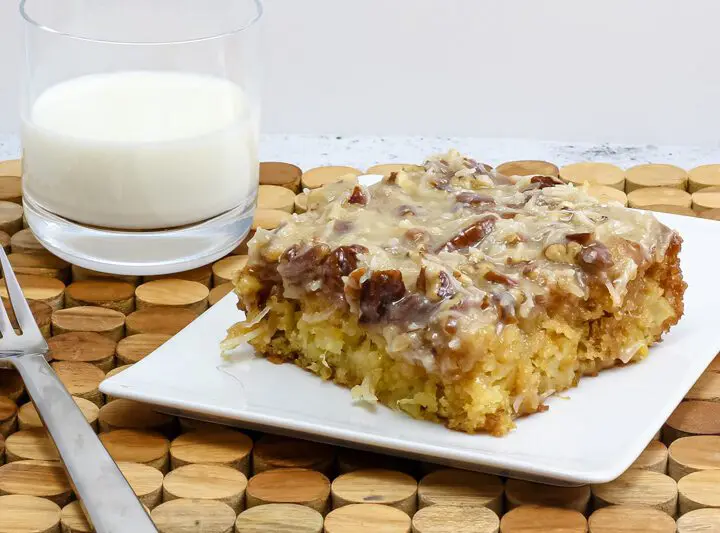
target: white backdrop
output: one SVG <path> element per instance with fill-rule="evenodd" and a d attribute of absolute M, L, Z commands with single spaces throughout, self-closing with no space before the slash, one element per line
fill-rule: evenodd
<path fill-rule="evenodd" d="M 442 136 L 511 137 L 604 142 L 717 145 L 720 140 L 720 41 L 717 37 L 720 3 L 708 0 L 409 0 L 266 0 L 264 47 L 265 62 L 263 124 L 264 132 Z M 21 27 L 15 0 L 0 0 L 0 133 L 17 131 L 17 73 L 21 59 Z"/>

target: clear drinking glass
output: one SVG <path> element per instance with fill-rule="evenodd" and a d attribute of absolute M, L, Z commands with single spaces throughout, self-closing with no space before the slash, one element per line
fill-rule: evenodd
<path fill-rule="evenodd" d="M 164 274 L 204 265 L 231 252 L 249 231 L 258 188 L 259 71 L 258 22 L 262 14 L 261 0 L 22 0 L 20 10 L 25 22 L 26 57 L 22 108 L 23 186 L 26 220 L 38 239 L 53 253 L 82 267 L 118 274 Z"/>

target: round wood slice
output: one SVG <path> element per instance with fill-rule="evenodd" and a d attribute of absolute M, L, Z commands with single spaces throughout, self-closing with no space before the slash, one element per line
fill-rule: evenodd
<path fill-rule="evenodd" d="M 7 437 L 17 429 L 17 421 L 18 409 L 16 404 L 13 400 L 6 396 L 0 396 L 0 436 Z"/>
<path fill-rule="evenodd" d="M 151 353 L 173 337 L 169 335 L 157 333 L 142 333 L 129 336 L 121 340 L 117 345 L 116 351 L 118 363 L 122 365 L 127 365 L 136 363 Z"/>
<path fill-rule="evenodd" d="M 119 341 L 124 337 L 125 329 L 125 315 L 117 310 L 93 306 L 81 306 L 55 311 L 52 315 L 52 331 L 54 336 L 74 332 L 90 332 L 100 334 L 115 342 Z"/>
<path fill-rule="evenodd" d="M 708 187 L 696 192 L 692 194 L 692 208 L 697 212 L 701 212 L 705 210 L 720 208 L 720 187 Z"/>
<path fill-rule="evenodd" d="M 256 209 L 251 227 L 252 230 L 263 229 L 270 230 L 275 229 L 283 223 L 292 220 L 292 215 L 284 211 L 273 209 Z"/>
<path fill-rule="evenodd" d="M 278 468 L 305 468 L 319 471 L 329 476 L 331 475 L 336 452 L 332 446 L 301 440 L 271 435 L 265 435 L 257 441 L 253 450 L 253 470 L 255 474 Z"/>
<path fill-rule="evenodd" d="M 72 488 L 63 468 L 59 461 L 22 460 L 6 464 L 0 468 L 0 495 L 18 494 L 46 498 L 52 501 L 61 507 L 70 502 L 72 495 Z"/>
<path fill-rule="evenodd" d="M 30 229 L 27 228 L 14 233 L 11 238 L 11 249 L 12 253 L 39 254 L 47 254 L 49 253 L 41 243 L 36 238 Z"/>
<path fill-rule="evenodd" d="M 75 281 L 66 288 L 65 307 L 92 306 L 97 306 L 115 310 L 127 315 L 135 310 L 135 286 L 124 281 L 108 280 L 85 280 L 81 281 Z"/>
<path fill-rule="evenodd" d="M 4 436 L 0 434 L 0 466 L 5 464 L 5 438 Z"/>
<path fill-rule="evenodd" d="M 689 474 L 697 471 L 713 469 L 720 469 L 720 436 L 698 436 L 686 437 L 675 440 L 670 446 L 669 451 L 668 474 L 677 481 Z"/>
<path fill-rule="evenodd" d="M 306 469 L 292 468 L 265 471 L 252 477 L 249 481 L 246 493 L 246 503 L 248 508 L 271 503 L 292 503 L 307 506 L 323 514 L 327 511 L 330 493 L 330 482 L 326 476 L 319 472 Z"/>
<path fill-rule="evenodd" d="M 18 204 L 22 204 L 22 185 L 21 178 L 13 176 L 0 176 L 0 201 L 12 202 Z"/>
<path fill-rule="evenodd" d="M 162 499 L 163 475 L 159 470 L 148 465 L 131 462 L 119 462 L 118 467 L 137 497 L 147 508 L 151 510 L 161 503 Z"/>
<path fill-rule="evenodd" d="M 307 211 L 308 199 L 307 194 L 303 192 L 296 195 L 294 202 L 294 211 L 297 213 L 304 213 Z"/>
<path fill-rule="evenodd" d="M 16 402 L 22 395 L 24 391 L 24 384 L 18 372 L 13 369 L 0 369 L 0 396 L 5 396 Z"/>
<path fill-rule="evenodd" d="M 177 279 L 196 282 L 201 284 L 211 289 L 212 284 L 212 270 L 211 265 L 206 265 L 187 271 L 179 272 L 171 274 L 146 276 L 143 279 L 144 282 L 160 280 L 161 279 Z"/>
<path fill-rule="evenodd" d="M 324 533 L 411 533 L 411 521 L 407 514 L 395 508 L 383 505 L 373 504 L 353 504 L 336 509 L 330 512 L 325 519 Z"/>
<path fill-rule="evenodd" d="M 168 439 L 158 433 L 148 431 L 128 429 L 121 429 L 99 434 L 100 440 L 111 456 L 117 462 L 132 462 L 145 464 L 159 470 L 164 473 L 168 470 L 169 462 L 168 458 L 169 444 Z"/>
<path fill-rule="evenodd" d="M 418 469 L 418 463 L 397 457 L 368 452 L 347 448 L 339 448 L 337 454 L 337 467 L 339 474 L 343 474 L 361 469 L 376 468 L 399 471 L 414 476 Z"/>
<path fill-rule="evenodd" d="M 2 247 L 6 254 L 10 254 L 11 252 L 10 242 L 11 238 L 9 234 L 5 233 L 4 231 L 0 231 L 0 247 Z"/>
<path fill-rule="evenodd" d="M 547 161 L 535 160 L 520 160 L 503 163 L 494 169 L 500 174 L 507 176 L 530 176 L 537 175 L 552 176 L 556 177 L 559 176 L 559 170 L 557 166 Z"/>
<path fill-rule="evenodd" d="M 33 428 L 35 429 L 22 430 L 15 432 L 6 439 L 6 463 L 25 460 L 55 461 L 59 461 L 59 456 L 54 444 L 47 433 L 44 428 Z"/>
<path fill-rule="evenodd" d="M 24 274 L 35 275 L 54 278 L 66 283 L 70 280 L 70 264 L 62 259 L 50 254 L 39 254 L 11 253 L 8 258 L 16 274 Z"/>
<path fill-rule="evenodd" d="M 707 368 L 706 371 L 720 373 L 720 355 L 717 355 L 710 364 Z"/>
<path fill-rule="evenodd" d="M 716 164 L 710 164 L 708 165 L 702 165 L 691 169 L 688 173 L 689 182 L 688 187 L 688 192 L 693 193 L 703 188 L 709 187 L 720 186 L 720 165 Z"/>
<path fill-rule="evenodd" d="M 565 165 L 559 171 L 559 176 L 566 181 L 579 185 L 587 182 L 591 185 L 600 185 L 609 186 L 624 192 L 625 178 L 625 174 L 622 169 L 612 164 L 597 162 L 584 162 Z"/>
<path fill-rule="evenodd" d="M 292 164 L 281 162 L 260 162 L 260 184 L 265 185 L 280 186 L 288 189 L 295 193 L 299 192 L 302 173 L 300 168 Z"/>
<path fill-rule="evenodd" d="M 23 229 L 23 210 L 22 206 L 14 202 L 0 201 L 0 230 L 11 236 Z"/>
<path fill-rule="evenodd" d="M 36 428 L 43 428 L 44 426 L 33 402 L 28 402 L 20 407 L 18 411 L 18 425 L 21 430 Z M 92 402 L 84 398 L 76 397 L 72 398 L 85 417 L 87 421 L 97 433 L 98 421 L 99 407 Z"/>
<path fill-rule="evenodd" d="M 173 469 L 187 464 L 206 463 L 230 466 L 248 476 L 253 442 L 248 436 L 240 432 L 227 429 L 217 429 L 213 431 L 195 431 L 183 434 L 173 440 L 170 449 L 171 460 Z"/>
<path fill-rule="evenodd" d="M 219 501 L 196 499 L 178 499 L 163 503 L 152 510 L 151 517 L 160 533 L 232 533 L 236 516 L 234 511 L 227 505 Z"/>
<path fill-rule="evenodd" d="M 180 428 L 182 433 L 186 433 L 192 431 L 196 431 L 213 432 L 223 427 L 217 424 L 205 421 L 179 417 L 178 420 L 179 420 Z"/>
<path fill-rule="evenodd" d="M 332 501 L 332 507 L 336 508 L 355 503 L 377 503 L 395 507 L 411 516 L 417 511 L 417 481 L 407 474 L 397 471 L 377 469 L 368 469 L 366 470 L 359 470 L 341 475 L 334 480 L 331 487 Z"/>
<path fill-rule="evenodd" d="M 668 449 L 663 443 L 657 440 L 652 440 L 641 454 L 631 466 L 631 468 L 637 468 L 649 470 L 665 474 L 667 470 L 668 454 Z"/>
<path fill-rule="evenodd" d="M 64 283 L 57 279 L 34 275 L 17 274 L 17 278 L 19 283 L 26 298 L 30 300 L 36 300 L 47 304 L 54 310 L 62 308 L 65 287 Z M 0 298 L 8 299 L 7 290 L 3 282 L 0 286 Z"/>
<path fill-rule="evenodd" d="M 61 520 L 62 533 L 94 533 L 94 529 L 88 521 L 83 511 L 80 501 L 75 501 L 71 502 L 62 508 L 60 522 Z"/>
<path fill-rule="evenodd" d="M 248 481 L 245 475 L 233 468 L 224 465 L 202 464 L 189 464 L 178 468 L 170 472 L 163 481 L 163 500 L 167 501 L 182 498 L 188 498 L 218 500 L 230 506 L 236 514 L 244 510 L 245 493 Z"/>
<path fill-rule="evenodd" d="M 592 486 L 594 504 L 596 509 L 610 505 L 622 504 L 639 505 L 656 508 L 674 517 L 677 509 L 677 483 L 667 475 L 647 470 L 631 469 L 612 482 Z"/>
<path fill-rule="evenodd" d="M 355 168 L 347 166 L 324 166 L 311 169 L 303 173 L 301 180 L 303 188 L 313 189 L 321 187 L 330 183 L 334 183 L 340 181 L 357 181 L 357 176 L 362 175 L 361 171 Z"/>
<path fill-rule="evenodd" d="M 435 505 L 421 509 L 412 517 L 412 533 L 498 533 L 500 521 L 497 515 L 489 509 L 484 507 L 464 507 L 449 505 Z"/>
<path fill-rule="evenodd" d="M 709 209 L 699 212 L 698 215 L 702 218 L 703 218 L 716 221 L 720 220 L 720 209 Z"/>
<path fill-rule="evenodd" d="M 406 163 L 389 163 L 387 164 L 380 164 L 374 165 L 368 168 L 365 173 L 369 175 L 379 175 L 388 176 L 393 172 L 421 170 L 424 168 L 418 165 Z"/>
<path fill-rule="evenodd" d="M 578 533 L 587 533 L 587 520 L 580 512 L 567 509 L 526 505 L 514 509 L 505 514 L 500 521 L 500 532 L 505 533 L 543 533 L 547 532 Z"/>
<path fill-rule="evenodd" d="M 153 333 L 169 335 L 175 335 L 193 321 L 199 315 L 190 309 L 178 308 L 157 308 L 153 307 L 136 311 L 128 315 L 126 319 L 126 331 L 128 336 L 143 333 Z"/>
<path fill-rule="evenodd" d="M 237 518 L 235 525 L 235 533 L 266 533 L 270 532 L 287 533 L 323 533 L 323 516 L 318 512 L 302 505 L 290 504 L 268 504 L 244 510 Z"/>
<path fill-rule="evenodd" d="M 440 469 L 425 476 L 419 483 L 418 492 L 419 509 L 436 504 L 470 505 L 487 507 L 499 514 L 501 513 L 503 496 L 503 484 L 501 479 L 496 476 L 461 470 L 451 469 Z"/>
<path fill-rule="evenodd" d="M 129 283 L 134 286 L 138 285 L 142 277 L 135 275 L 123 275 L 99 272 L 75 265 L 71 265 L 72 278 L 73 282 L 90 280 L 111 281 L 119 281 Z"/>
<path fill-rule="evenodd" d="M 233 281 L 235 274 L 244 268 L 248 260 L 248 256 L 244 255 L 231 255 L 215 263 L 212 268 L 213 272 L 213 282 L 215 286 L 221 285 L 221 284 Z"/>
<path fill-rule="evenodd" d="M 284 187 L 273 185 L 260 185 L 258 189 L 258 194 L 257 207 L 261 209 L 278 209 L 290 213 L 294 211 L 295 192 Z"/>
<path fill-rule="evenodd" d="M 697 213 L 688 207 L 676 205 L 664 205 L 661 204 L 657 205 L 648 206 L 647 211 L 666 213 L 681 215 L 683 216 L 696 217 Z"/>
<path fill-rule="evenodd" d="M 705 508 L 692 511 L 681 516 L 677 521 L 677 533 L 715 533 L 720 531 L 720 509 L 712 508 Z"/>
<path fill-rule="evenodd" d="M 670 445 L 675 440 L 682 437 L 697 435 L 707 435 L 720 434 L 720 403 L 716 402 L 700 401 L 693 400 L 680 403 L 668 419 L 663 429 L 663 440 L 666 445 Z"/>
<path fill-rule="evenodd" d="M 118 366 L 107 373 L 105 377 L 106 379 L 111 377 L 115 375 L 132 366 L 130 363 L 126 365 Z M 116 399 L 118 399 L 110 395 L 104 395 L 104 404 L 108 403 Z"/>
<path fill-rule="evenodd" d="M 654 206 L 659 205 L 669 205 L 679 207 L 691 208 L 692 202 L 692 197 L 687 191 L 664 187 L 652 187 L 654 188 L 638 189 L 628 194 L 628 206 L 635 208 L 650 209 Z"/>
<path fill-rule="evenodd" d="M 687 188 L 688 180 L 688 173 L 683 169 L 674 165 L 664 164 L 640 164 L 625 171 L 626 183 L 626 192 L 631 192 L 638 189 L 650 187 L 666 187 L 684 190 Z"/>
<path fill-rule="evenodd" d="M 99 390 L 99 385 L 105 378 L 105 372 L 93 364 L 80 362 L 53 362 L 52 366 L 58 377 L 70 394 L 74 396 L 86 399 L 90 401 L 99 407 L 104 403 L 103 396 Z"/>
<path fill-rule="evenodd" d="M 210 306 L 214 305 L 218 302 L 228 294 L 234 290 L 234 286 L 231 282 L 227 282 L 216 286 L 210 292 L 208 298 L 208 302 Z M 235 301 L 237 301 L 237 296 L 235 296 Z"/>
<path fill-rule="evenodd" d="M 14 159 L 12 160 L 8 160 L 0 161 L 0 176 L 5 176 L 22 177 L 22 159 Z"/>
<path fill-rule="evenodd" d="M 681 515 L 697 509 L 706 508 L 720 508 L 720 470 L 703 470 L 686 475 L 677 482 L 679 497 L 678 501 L 679 513 Z"/>
<path fill-rule="evenodd" d="M 100 431 L 106 432 L 118 429 L 139 429 L 152 430 L 171 435 L 175 427 L 174 418 L 168 415 L 154 411 L 149 405 L 126 399 L 117 399 L 105 404 L 100 410 L 98 418 Z"/>
<path fill-rule="evenodd" d="M 574 487 L 563 487 L 553 486 L 514 479 L 508 479 L 505 486 L 505 494 L 508 510 L 524 505 L 537 505 L 570 509 L 578 511 L 584 514 L 587 510 L 591 494 L 589 485 Z"/>
<path fill-rule="evenodd" d="M 148 282 L 138 286 L 135 292 L 137 309 L 156 307 L 187 308 L 198 314 L 202 313 L 207 307 L 208 288 L 200 283 L 183 280 L 169 279 Z"/>
<path fill-rule="evenodd" d="M 60 516 L 61 510 L 59 506 L 50 500 L 33 496 L 17 495 L 0 496 L 0 533 L 60 533 Z"/>
<path fill-rule="evenodd" d="M 623 206 L 627 206 L 627 196 L 624 192 L 612 187 L 600 185 L 590 185 L 587 190 L 588 194 L 600 201 L 605 203 L 611 201 L 620 202 Z"/>
<path fill-rule="evenodd" d="M 675 533 L 675 521 L 667 514 L 659 510 L 648 507 L 629 505 L 616 505 L 603 508 L 596 511 L 589 517 L 589 533 Z"/>
<path fill-rule="evenodd" d="M 42 334 L 47 340 L 51 335 L 51 318 L 53 310 L 50 306 L 43 302 L 32 300 L 28 300 L 28 305 L 34 318 L 36 323 Z M 19 332 L 20 331 L 14 311 L 9 300 L 2 298 L 2 302 L 12 324 L 14 329 Z"/>
<path fill-rule="evenodd" d="M 687 400 L 702 400 L 707 401 L 720 402 L 720 374 L 713 372 L 704 372 L 684 398 Z"/>
<path fill-rule="evenodd" d="M 91 332 L 72 332 L 55 336 L 48 340 L 51 358 L 55 361 L 65 361 L 84 362 L 93 364 L 105 372 L 115 367 L 115 354 L 117 343 L 105 336 Z"/>

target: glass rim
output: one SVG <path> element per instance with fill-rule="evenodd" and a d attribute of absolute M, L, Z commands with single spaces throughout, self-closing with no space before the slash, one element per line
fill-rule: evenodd
<path fill-rule="evenodd" d="M 102 39 L 93 38 L 60 30 L 41 23 L 29 15 L 26 9 L 26 5 L 33 0 L 21 0 L 19 6 L 19 10 L 22 17 L 26 22 L 36 28 L 46 32 L 73 39 L 83 41 L 107 44 L 134 46 L 163 46 L 189 44 L 220 39 L 240 33 L 255 25 L 261 18 L 264 12 L 264 9 L 262 0 L 247 0 L 255 5 L 256 11 L 254 15 L 244 24 L 234 29 L 216 34 L 196 38 L 164 41 L 139 41 L 135 42 L 129 41 Z"/>

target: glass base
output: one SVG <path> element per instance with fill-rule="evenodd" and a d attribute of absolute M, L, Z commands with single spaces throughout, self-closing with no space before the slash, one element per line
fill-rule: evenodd
<path fill-rule="evenodd" d="M 225 256 L 237 247 L 250 230 L 254 212 L 254 205 L 242 206 L 195 225 L 174 229 L 151 231 L 124 231 L 89 227 L 68 220 L 46 210 L 25 194 L 23 201 L 27 223 L 37 238 L 50 252 L 75 265 L 102 272 L 126 275 L 152 275 L 169 274 L 192 269 L 208 264 Z"/>

